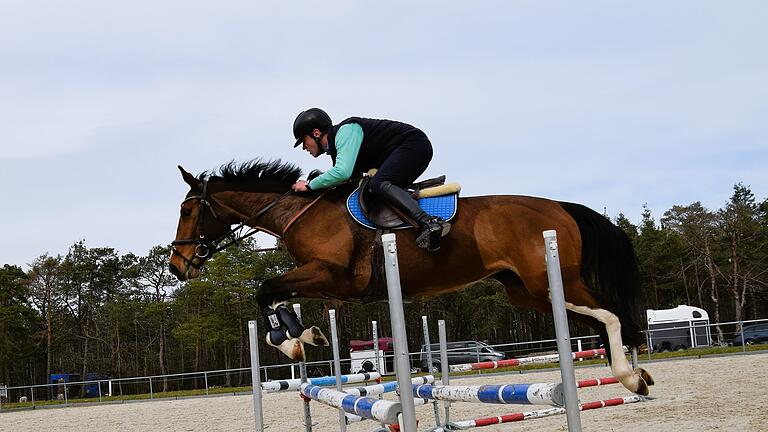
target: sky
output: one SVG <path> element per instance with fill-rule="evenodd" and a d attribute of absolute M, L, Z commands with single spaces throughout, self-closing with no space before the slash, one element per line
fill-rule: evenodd
<path fill-rule="evenodd" d="M 174 240 L 179 205 L 187 191 L 176 165 L 198 174 L 232 160 L 283 159 L 309 170 L 331 168 L 329 157 L 314 158 L 293 147 L 292 122 L 307 107 L 322 106 L 337 122 L 352 115 L 405 121 L 426 131 L 436 153 L 424 177 L 444 174 L 463 185 L 462 195 L 520 194 L 577 202 L 614 217 L 621 213 L 637 224 L 645 204 L 657 220 L 670 206 L 698 201 L 711 210 L 722 207 L 739 181 L 750 187 L 760 201 L 768 195 L 768 25 L 767 1 L 474 1 L 286 1 L 239 0 L 221 1 L 133 0 L 129 2 L 4 0 L 0 6 L 0 181 L 2 185 L 0 261 L 25 268 L 42 254 L 64 255 L 74 242 L 144 255 L 154 246 Z"/>

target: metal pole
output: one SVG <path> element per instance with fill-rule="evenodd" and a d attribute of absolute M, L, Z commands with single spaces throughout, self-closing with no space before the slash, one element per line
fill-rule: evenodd
<path fill-rule="evenodd" d="M 208 396 L 209 394 L 209 387 L 207 375 L 207 372 L 204 372 L 204 377 L 205 391 L 205 395 Z"/>
<path fill-rule="evenodd" d="M 400 402 L 403 410 L 400 420 L 400 429 L 404 432 L 416 432 L 416 424 L 415 404 L 412 392 L 407 390 L 412 388 L 406 329 L 404 314 L 397 256 L 396 235 L 392 233 L 382 235 L 382 245 L 384 249 L 385 270 L 388 292 L 390 315 L 395 352 L 395 367 L 400 393 Z"/>
<path fill-rule="evenodd" d="M 97 381 L 98 390 L 99 402 L 102 402 L 102 398 L 101 383 L 100 381 Z M 33 406 L 34 404 L 34 387 L 32 390 L 33 396 L 32 395 L 33 402 Z"/>
<path fill-rule="evenodd" d="M 329 316 L 332 340 L 333 358 L 333 366 L 336 382 L 336 389 L 342 392 L 341 372 L 339 348 L 336 320 L 336 313 L 335 309 L 329 309 Z M 338 411 L 340 432 L 346 432 L 346 416 L 343 410 L 339 409 Z"/>
<path fill-rule="evenodd" d="M 153 392 L 152 377 L 149 377 L 149 383 L 150 395 L 150 399 L 153 399 Z"/>
<path fill-rule="evenodd" d="M 310 405 L 310 399 L 304 399 L 305 432 L 312 432 L 312 423 Z M 307 383 L 307 375 L 306 366 L 305 362 L 299 362 L 299 367 L 301 383 Z M 303 324 L 301 313 L 301 305 L 297 303 L 293 304 L 293 308 L 299 322 Z"/>
<path fill-rule="evenodd" d="M 543 232 L 546 257 L 547 270 L 556 334 L 565 402 L 567 422 L 569 432 L 581 432 L 580 414 L 570 340 L 563 288 L 556 233 L 553 229 Z"/>
<path fill-rule="evenodd" d="M 441 369 L 441 376 L 443 385 L 448 386 L 450 381 L 447 349 L 447 341 L 445 321 L 443 320 L 438 320 L 438 326 L 440 347 Z M 450 419 L 449 414 L 451 401 L 444 401 L 445 415 L 445 425 L 449 425 Z"/>
<path fill-rule="evenodd" d="M 647 343 L 646 347 L 647 345 L 648 360 L 651 361 L 651 353 L 652 349 L 651 342 L 650 331 L 649 331 L 647 332 L 646 333 Z"/>
<path fill-rule="evenodd" d="M 32 406 L 34 409 L 35 405 L 35 388 L 33 387 L 32 386 L 31 391 Z"/>
<path fill-rule="evenodd" d="M 428 367 L 428 373 L 433 375 L 433 361 L 431 347 L 431 343 L 429 333 L 427 316 L 422 316 L 423 338 L 424 336 L 425 349 L 428 361 L 427 363 Z M 435 422 L 436 426 L 440 426 L 439 401 L 434 399 L 433 404 L 435 418 Z"/>
<path fill-rule="evenodd" d="M 480 357 L 479 346 L 475 341 L 476 358 L 476 362 L 479 363 L 480 361 Z M 482 374 L 482 370 L 480 369 L 479 368 L 477 372 L 479 376 L 480 375 Z"/>
<path fill-rule="evenodd" d="M 638 348 L 636 347 L 632 347 L 631 351 L 632 365 L 633 369 L 634 369 L 638 368 L 639 364 L 638 357 Z"/>
<path fill-rule="evenodd" d="M 372 333 L 374 354 L 375 364 L 375 369 L 373 369 L 383 377 L 383 372 L 385 368 L 381 358 L 379 354 L 379 346 L 378 325 L 377 321 L 372 321 Z M 379 400 L 383 399 L 383 394 L 379 394 L 378 397 Z M 381 422 L 382 429 L 386 429 L 386 425 Z"/>
<path fill-rule="evenodd" d="M 743 352 L 746 352 L 746 342 L 744 339 L 744 333 L 743 329 L 744 327 L 742 322 L 740 320 L 739 323 L 741 337 L 742 349 Z"/>
<path fill-rule="evenodd" d="M 261 378 L 260 373 L 259 352 L 257 334 L 257 322 L 253 320 L 248 322 L 250 347 L 251 368 L 253 399 L 253 407 L 255 422 L 255 428 L 256 432 L 263 432 L 264 428 L 262 405 Z"/>
<path fill-rule="evenodd" d="M 63 383 L 64 390 L 64 394 L 65 406 L 69 405 L 68 404 L 68 394 L 67 389 L 66 382 Z"/>
<path fill-rule="evenodd" d="M 383 375 L 383 369 L 382 365 L 380 361 L 378 336 L 377 321 L 372 321 L 372 327 L 373 345 L 375 360 L 375 371 Z M 382 395 L 379 395 L 380 400 Z"/>

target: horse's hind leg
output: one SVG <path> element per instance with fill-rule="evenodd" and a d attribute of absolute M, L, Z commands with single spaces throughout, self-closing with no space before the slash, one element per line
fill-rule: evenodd
<path fill-rule="evenodd" d="M 632 369 L 625 355 L 622 343 L 621 332 L 621 325 L 618 317 L 614 314 L 604 309 L 595 308 L 591 308 L 584 306 L 578 306 L 566 301 L 566 308 L 571 311 L 591 317 L 599 321 L 605 325 L 607 333 L 611 360 L 611 367 L 613 375 L 628 389 L 633 392 L 642 395 L 648 395 L 649 391 L 648 386 L 654 384 L 653 380 L 650 374 L 642 368 Z"/>
<path fill-rule="evenodd" d="M 566 308 L 570 311 L 569 318 L 577 318 L 580 314 L 581 320 L 593 327 L 600 324 L 605 326 L 608 341 L 607 354 L 610 362 L 613 375 L 629 390 L 638 394 L 647 395 L 649 391 L 648 386 L 653 384 L 653 380 L 648 372 L 641 368 L 632 369 L 623 351 L 620 320 L 616 315 L 604 309 L 579 306 L 566 301 Z M 552 307 L 549 298 L 548 282 L 546 276 L 533 278 L 528 278 L 524 280 L 512 271 L 508 270 L 493 275 L 492 277 L 505 285 L 510 302 L 514 305 L 551 313 Z M 565 295 L 568 300 L 576 301 L 582 304 L 594 302 L 591 298 L 578 295 L 586 293 L 586 288 L 580 280 L 578 272 L 569 275 L 567 271 L 563 274 L 565 283 Z"/>

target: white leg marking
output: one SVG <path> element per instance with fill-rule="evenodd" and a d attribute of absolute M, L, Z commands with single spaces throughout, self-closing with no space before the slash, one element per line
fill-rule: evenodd
<path fill-rule="evenodd" d="M 592 317 L 603 323 L 606 327 L 609 341 L 608 341 L 611 354 L 611 368 L 614 375 L 627 388 L 632 391 L 636 391 L 638 387 L 639 378 L 631 367 L 625 356 L 621 336 L 621 325 L 617 316 L 609 311 L 602 309 L 594 309 L 583 306 L 579 306 L 566 302 L 565 304 L 567 309 L 580 314 Z"/>

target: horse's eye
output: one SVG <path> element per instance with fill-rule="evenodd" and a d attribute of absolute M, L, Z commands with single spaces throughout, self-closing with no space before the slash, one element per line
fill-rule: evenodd
<path fill-rule="evenodd" d="M 187 217 L 191 214 L 191 210 L 187 208 L 183 207 L 181 209 L 181 216 L 183 217 Z"/>

